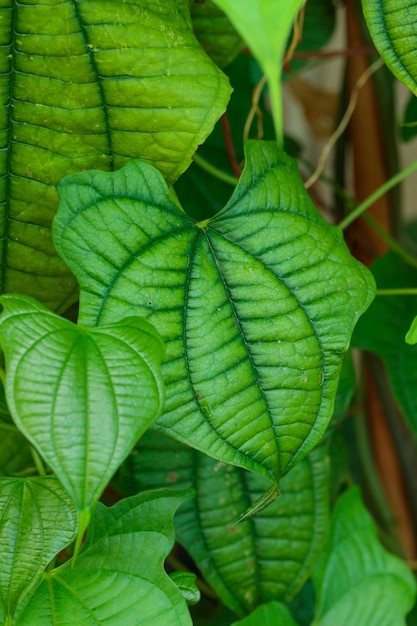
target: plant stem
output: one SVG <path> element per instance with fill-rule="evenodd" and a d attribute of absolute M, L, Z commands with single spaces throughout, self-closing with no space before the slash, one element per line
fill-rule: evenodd
<path fill-rule="evenodd" d="M 281 85 L 281 71 L 277 71 L 275 67 L 265 72 L 268 80 L 271 108 L 277 144 L 281 149 L 284 144 L 283 119 Z"/>
<path fill-rule="evenodd" d="M 388 288 L 386 289 L 377 289 L 376 291 L 376 295 L 379 296 L 394 296 L 413 295 L 417 295 L 417 288 Z"/>
<path fill-rule="evenodd" d="M 399 244 L 395 240 L 381 225 L 371 214 L 365 214 L 364 218 L 374 230 L 387 244 L 390 248 L 392 250 L 402 257 L 406 263 L 412 267 L 417 268 L 417 258 L 409 253 Z"/>
<path fill-rule="evenodd" d="M 205 159 L 197 154 L 194 154 L 193 159 L 196 164 L 202 169 L 210 174 L 216 178 L 234 187 L 238 184 L 238 178 L 224 172 L 220 169 L 210 163 Z"/>
<path fill-rule="evenodd" d="M 41 458 L 39 454 L 36 449 L 32 446 L 30 446 L 30 449 L 32 457 L 34 461 L 35 466 L 38 472 L 39 476 L 46 476 L 47 474 Z"/>
<path fill-rule="evenodd" d="M 398 184 L 414 171 L 417 170 L 417 161 L 415 161 L 404 169 L 396 174 L 387 181 L 372 193 L 366 200 L 361 203 L 348 215 L 339 223 L 339 229 L 343 230 L 359 217 L 382 196 L 387 192 Z"/>

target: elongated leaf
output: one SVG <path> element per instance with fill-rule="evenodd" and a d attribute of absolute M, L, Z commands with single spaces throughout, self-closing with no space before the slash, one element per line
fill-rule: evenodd
<path fill-rule="evenodd" d="M 365 315 L 360 321 L 353 337 L 354 345 L 361 348 L 375 353 L 383 359 L 393 392 L 412 430 L 417 435 L 417 394 L 413 392 L 417 387 L 417 346 L 405 343 L 405 336 L 415 315 L 417 315 L 417 297 L 412 295 L 400 296 L 396 295 L 392 297 L 377 297 Z M 403 288 L 417 287 L 417 277 L 416 270 L 412 268 L 400 257 L 394 253 L 389 253 L 374 263 L 372 270 L 379 288 Z"/>
<path fill-rule="evenodd" d="M 202 573 L 225 604 L 240 616 L 250 613 L 256 606 L 273 599 L 287 601 L 296 593 L 311 573 L 311 569 L 325 542 L 329 521 L 329 468 L 327 447 L 318 447 L 281 480 L 281 496 L 267 508 L 255 514 L 249 521 L 235 526 L 236 519 L 268 489 L 268 482 L 265 478 L 219 462 L 156 433 L 147 433 L 137 445 L 136 454 L 130 456 L 126 462 L 120 480 L 121 489 L 134 490 L 167 486 L 193 487 L 197 494 L 195 499 L 183 506 L 176 516 L 177 537 L 191 555 Z"/>
<path fill-rule="evenodd" d="M 341 496 L 334 510 L 331 535 L 327 546 L 316 566 L 314 574 L 314 580 L 317 592 L 317 610 L 314 625 L 321 626 L 352 626 L 389 626 L 405 624 L 405 615 L 412 607 L 415 597 L 416 585 L 412 574 L 405 564 L 387 552 L 379 543 L 375 526 L 371 518 L 363 506 L 358 489 L 351 488 Z"/>
<path fill-rule="evenodd" d="M 32 626 L 39 624 L 50 626 L 85 626 L 101 624 L 108 626 L 191 626 L 191 621 L 185 601 L 181 593 L 165 572 L 163 564 L 174 543 L 174 536 L 172 518 L 177 507 L 191 494 L 182 492 L 150 492 L 123 500 L 110 509 L 98 503 L 91 529 L 88 533 L 86 544 L 75 563 L 69 562 L 58 568 L 44 574 L 42 583 L 16 620 L 17 626 Z"/>
<path fill-rule="evenodd" d="M 5 295 L 0 298 L 3 310 L 0 316 L 0 344 L 6 355 L 6 393 L 12 415 L 20 429 L 39 451 L 73 498 L 80 513 L 85 512 L 85 521 L 88 522 L 88 513 L 115 471 L 139 437 L 159 415 L 162 404 L 162 387 L 158 370 L 163 353 L 162 343 L 152 326 L 144 320 L 129 318 L 112 326 L 93 329 L 78 327 L 68 321 L 53 314 L 29 297 Z"/>
<path fill-rule="evenodd" d="M 297 626 L 297 624 L 294 620 L 290 612 L 286 606 L 277 602 L 270 602 L 270 603 L 262 605 L 255 610 L 251 615 L 239 621 L 232 624 L 232 626 Z"/>
<path fill-rule="evenodd" d="M 294 163 L 271 142 L 248 142 L 246 168 L 228 205 L 210 221 L 195 223 L 170 202 L 166 185 L 158 172 L 146 163 L 133 162 L 114 174 L 95 172 L 66 177 L 60 185 L 61 203 L 54 228 L 55 246 L 78 278 L 81 288 L 80 323 L 92 326 L 113 323 L 121 316 L 136 314 L 150 319 L 166 342 L 167 354 L 163 367 L 167 398 L 164 412 L 155 427 L 220 460 L 250 469 L 277 481 L 317 443 L 331 418 L 341 362 L 358 315 L 369 305 L 375 287 L 368 271 L 349 255 L 339 230 L 325 222 L 309 199 Z"/>
<path fill-rule="evenodd" d="M 74 505 L 66 492 L 55 477 L 48 477 L 23 479 L 11 478 L 0 478 L 0 617 L 3 613 L 3 620 L 11 617 L 16 607 L 30 588 L 40 577 L 46 567 L 56 554 L 70 543 L 75 537 L 77 525 L 77 518 Z"/>
<path fill-rule="evenodd" d="M 2 211 L 2 272 L 0 278 L 0 292 L 24 292 L 43 300 L 52 309 L 63 309 L 74 297 L 75 283 L 64 264 L 57 258 L 51 242 L 50 227 L 58 202 L 55 186 L 66 173 L 94 168 L 117 169 L 132 157 L 140 157 L 156 165 L 171 183 L 187 168 L 196 146 L 204 140 L 225 108 L 230 92 L 227 80 L 202 50 L 193 33 L 186 0 L 103 1 L 99 0 L 46 0 L 40 3 L 3 0 L 1 4 L 2 19 L 0 25 L 1 119 L 0 200 Z"/>
<path fill-rule="evenodd" d="M 417 63 L 415 53 L 417 45 L 417 6 L 415 0 L 377 0 L 362 0 L 363 11 L 371 37 L 378 51 L 386 64 L 397 78 L 405 84 L 413 93 L 417 95 Z"/>

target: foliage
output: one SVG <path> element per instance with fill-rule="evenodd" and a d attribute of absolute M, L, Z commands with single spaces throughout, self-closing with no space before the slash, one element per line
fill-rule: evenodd
<path fill-rule="evenodd" d="M 414 348 L 403 338 L 414 317 L 406 291 L 414 288 L 415 259 L 399 245 L 369 271 L 350 252 L 341 226 L 328 223 L 313 203 L 289 150 L 282 117 L 283 68 L 294 73 L 309 62 L 290 58 L 305 14 L 302 53 L 325 45 L 334 23 L 334 6 L 328 1 L 245 0 L 237 4 L 226 0 L 46 0 L 40 3 L 5 0 L 0 4 L 2 232 L 0 343 L 3 369 L 0 402 L 0 622 L 6 626 L 93 624 L 156 626 L 307 624 L 402 625 L 415 600 L 415 583 L 409 568 L 381 544 L 375 525 L 343 461 L 350 455 L 341 435 L 356 384 L 350 342 L 382 356 L 398 403 L 415 435 Z M 415 28 L 406 16 L 417 9 L 412 1 L 402 10 L 364 0 L 363 8 L 374 43 L 395 75 L 414 91 Z M 407 290 L 388 302 L 374 295 L 392 283 Z M 252 106 L 266 138 L 241 141 L 253 135 Z M 263 72 L 268 82 L 254 104 L 252 93 Z M 297 609 L 309 597 L 311 619 Z M 411 34 L 404 42 L 397 34 L 403 25 Z M 363 204 L 345 222 L 366 210 Z M 414 342 L 413 325 L 407 341 Z"/>

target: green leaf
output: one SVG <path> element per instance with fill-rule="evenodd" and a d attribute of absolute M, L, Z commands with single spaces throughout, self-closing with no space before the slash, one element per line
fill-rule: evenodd
<path fill-rule="evenodd" d="M 296 593 L 311 573 L 314 562 L 323 548 L 329 525 L 329 461 L 326 447 L 319 446 L 281 480 L 281 495 L 268 508 L 256 513 L 246 522 L 234 525 L 240 514 L 257 500 L 268 488 L 268 481 L 262 477 L 216 461 L 157 433 L 147 433 L 137 445 L 135 454 L 130 455 L 122 469 L 119 484 L 122 490 L 128 492 L 164 486 L 193 487 L 197 494 L 195 499 L 185 504 L 175 517 L 177 537 L 192 557 L 201 572 L 225 604 L 240 616 L 250 613 L 256 606 L 273 599 L 288 600 Z"/>
<path fill-rule="evenodd" d="M 376 298 L 367 312 L 359 322 L 353 337 L 353 345 L 375 353 L 383 359 L 392 390 L 413 432 L 417 435 L 417 395 L 409 392 L 417 387 L 417 346 L 408 345 L 404 339 L 417 312 L 417 296 L 410 295 L 381 296 Z M 392 251 L 374 263 L 371 268 L 379 288 L 408 288 L 417 287 L 417 276 L 415 268 L 410 267 L 402 258 Z"/>
<path fill-rule="evenodd" d="M 2 556 L 0 562 L 0 619 L 3 613 L 3 620 L 11 617 L 16 607 L 40 577 L 46 567 L 54 557 L 74 539 L 77 526 L 77 517 L 73 503 L 56 478 L 49 476 L 23 479 L 11 478 L 0 478 L 0 552 Z"/>
<path fill-rule="evenodd" d="M 193 0 L 191 7 L 191 14 L 195 35 L 207 53 L 215 62 L 220 67 L 224 67 L 231 63 L 234 59 L 245 46 L 244 42 L 224 13 L 214 4 L 212 0 L 205 0 L 203 3 Z"/>
<path fill-rule="evenodd" d="M 377 0 L 362 0 L 363 13 L 372 39 L 380 55 L 393 74 L 409 88 L 413 93 L 417 95 L 417 64 L 415 54 L 417 43 L 417 31 L 415 26 L 417 19 L 417 6 L 415 0 Z"/>
<path fill-rule="evenodd" d="M 81 288 L 80 323 L 92 326 L 113 323 L 121 317 L 134 314 L 146 317 L 154 324 L 166 343 L 167 355 L 162 368 L 167 398 L 164 411 L 156 427 L 215 458 L 264 474 L 276 482 L 317 444 L 331 417 L 340 367 L 356 320 L 372 299 L 374 286 L 369 271 L 352 258 L 343 241 L 341 231 L 324 221 L 306 193 L 295 163 L 270 142 L 248 142 L 246 168 L 228 205 L 210 221 L 195 223 L 170 201 L 166 185 L 158 171 L 143 162 L 132 162 L 117 173 L 89 172 L 64 178 L 59 187 L 62 200 L 54 228 L 55 246 L 77 277 Z"/>
<path fill-rule="evenodd" d="M 2 272 L 0 278 L 0 292 L 20 292 L 35 296 L 53 309 L 64 310 L 76 297 L 76 283 L 52 247 L 50 228 L 58 203 L 55 185 L 66 174 L 93 168 L 108 170 L 120 168 L 132 157 L 145 159 L 154 164 L 171 183 L 187 168 L 197 145 L 203 142 L 226 107 L 231 90 L 226 78 L 204 52 L 193 34 L 187 0 L 150 0 L 126 1 L 80 0 L 73 2 L 49 1 L 22 3 L 3 0 L 0 26 L 1 116 L 0 122 L 1 144 L 0 174 L 4 182 L 0 194 L 2 209 Z"/>
<path fill-rule="evenodd" d="M 181 592 L 183 596 L 186 601 L 188 606 L 192 606 L 196 604 L 200 601 L 201 594 L 195 582 L 196 578 L 195 574 L 191 572 L 174 571 L 170 574 L 170 578 L 175 584 Z"/>
<path fill-rule="evenodd" d="M 287 607 L 279 602 L 274 601 L 267 604 L 262 605 L 255 609 L 253 613 L 247 617 L 237 622 L 235 622 L 230 626 L 298 626 Z"/>
<path fill-rule="evenodd" d="M 17 626 L 32 626 L 39 624 L 51 626 L 74 625 L 139 626 L 191 626 L 191 621 L 185 600 L 175 584 L 164 571 L 164 560 L 174 545 L 174 536 L 172 518 L 177 507 L 192 494 L 183 492 L 162 490 L 158 492 L 149 492 L 121 501 L 109 510 L 99 502 L 85 544 L 75 563 L 70 561 L 62 566 L 43 575 L 43 581 L 16 620 Z"/>
<path fill-rule="evenodd" d="M 289 35 L 294 21 L 305 0 L 244 0 L 240 0 L 237 4 L 236 0 L 213 0 L 226 14 L 232 23 L 248 45 L 267 78 L 269 85 L 275 128 L 279 145 L 283 145 L 282 106 L 280 88 L 282 65 Z"/>
<path fill-rule="evenodd" d="M 74 500 L 81 515 L 80 528 L 84 532 L 91 509 L 119 465 L 127 455 L 137 439 L 157 417 L 162 407 L 162 385 L 159 375 L 159 365 L 163 355 L 162 343 L 152 326 L 144 320 L 129 318 L 108 327 L 93 329 L 78 326 L 52 313 L 29 297 L 5 295 L 0 298 L 3 309 L 0 315 L 0 343 L 6 357 L 6 394 L 11 413 L 18 427 L 40 452 Z"/>
<path fill-rule="evenodd" d="M 413 95 L 411 93 L 405 109 L 403 122 L 401 123 L 400 130 L 401 138 L 404 142 L 408 142 L 414 138 L 417 134 L 417 98 Z"/>
<path fill-rule="evenodd" d="M 343 493 L 336 505 L 333 515 L 332 528 L 328 543 L 316 566 L 313 577 L 317 592 L 317 606 L 314 626 L 353 626 L 389 626 L 405 624 L 405 615 L 412 607 L 415 597 L 416 585 L 411 571 L 398 559 L 387 552 L 379 543 L 375 526 L 370 516 L 363 506 L 358 489 L 354 487 Z"/>

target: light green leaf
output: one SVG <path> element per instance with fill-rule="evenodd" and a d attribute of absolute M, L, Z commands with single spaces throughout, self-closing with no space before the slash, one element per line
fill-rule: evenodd
<path fill-rule="evenodd" d="M 200 601 L 201 595 L 200 591 L 197 586 L 195 581 L 197 576 L 191 572 L 175 571 L 170 574 L 170 578 L 175 584 L 181 592 L 188 606 L 191 606 L 196 604 Z"/>
<path fill-rule="evenodd" d="M 331 418 L 341 363 L 357 319 L 373 297 L 374 284 L 368 270 L 351 257 L 342 239 L 341 231 L 325 222 L 308 197 L 294 162 L 279 150 L 273 142 L 248 142 L 246 168 L 228 205 L 211 220 L 195 223 L 170 202 L 166 185 L 158 172 L 146 163 L 132 162 L 115 174 L 92 172 L 66 177 L 59 186 L 62 201 L 54 226 L 55 246 L 76 275 L 81 287 L 80 322 L 92 326 L 113 323 L 120 317 L 134 314 L 149 318 L 166 342 L 167 356 L 162 368 L 167 397 L 164 412 L 155 427 L 216 458 L 258 472 L 276 481 L 308 453 L 317 444 Z"/>
<path fill-rule="evenodd" d="M 415 0 L 374 0 L 362 0 L 363 11 L 370 34 L 377 49 L 386 64 L 395 76 L 407 86 L 413 93 L 417 95 L 417 63 L 415 53 L 417 46 L 417 5 Z"/>
<path fill-rule="evenodd" d="M 405 337 L 417 312 L 417 296 L 409 295 L 400 296 L 396 295 L 392 297 L 385 296 L 377 297 L 359 323 L 354 333 L 353 340 L 354 345 L 361 348 L 375 353 L 383 359 L 392 390 L 411 429 L 417 436 L 417 394 L 413 392 L 417 387 L 417 346 L 405 343 Z M 417 287 L 417 279 L 416 270 L 408 265 L 401 257 L 391 252 L 376 261 L 371 268 L 379 288 L 408 288 Z"/>
<path fill-rule="evenodd" d="M 329 461 L 326 447 L 319 446 L 281 480 L 281 496 L 267 508 L 257 513 L 249 520 L 236 526 L 234 523 L 242 512 L 255 502 L 268 488 L 268 481 L 264 478 L 229 465 L 225 465 L 157 433 L 147 433 L 138 443 L 134 454 L 130 455 L 121 471 L 119 487 L 128 492 L 164 486 L 193 487 L 197 494 L 195 499 L 186 503 L 176 515 L 175 522 L 178 541 L 186 548 L 201 572 L 225 604 L 240 616 L 250 613 L 256 606 L 274 599 L 286 601 L 293 597 L 311 573 L 313 565 L 324 545 L 329 525 Z"/>
<path fill-rule="evenodd" d="M 271 104 L 278 141 L 282 147 L 283 142 L 282 109 L 280 87 L 283 59 L 289 35 L 295 19 L 305 0 L 238 0 L 213 0 L 226 14 L 248 45 L 268 80 L 271 99 Z"/>
<path fill-rule="evenodd" d="M 76 535 L 77 519 L 74 504 L 55 477 L 50 476 L 24 479 L 10 478 L 0 478 L 0 619 L 3 614 L 3 620 L 11 617 L 16 607 L 22 600 L 28 591 L 39 579 L 46 567 L 58 552 L 70 544 Z"/>
<path fill-rule="evenodd" d="M 226 107 L 230 92 L 227 79 L 204 52 L 193 34 L 187 0 L 111 0 L 78 0 L 74 2 L 55 0 L 20 3 L 13 0 L 4 0 L 1 4 L 0 39 L 0 138 L 1 213 L 2 267 L 0 278 L 0 293 L 9 292 L 27 293 L 40 299 L 52 309 L 64 310 L 76 297 L 76 283 L 52 247 L 50 228 L 58 203 L 56 184 L 66 174 L 93 168 L 107 170 L 118 169 L 134 156 L 152 162 L 171 183 L 188 167 L 197 145 L 203 142 Z"/>
<path fill-rule="evenodd" d="M 267 604 L 262 605 L 255 609 L 253 613 L 247 617 L 237 622 L 235 622 L 230 626 L 298 626 L 287 607 L 283 604 L 274 601 Z"/>
<path fill-rule="evenodd" d="M 84 531 L 92 507 L 116 470 L 140 436 L 158 416 L 162 407 L 162 385 L 159 374 L 159 365 L 163 355 L 163 345 L 153 327 L 147 321 L 136 318 L 128 318 L 111 326 L 92 329 L 77 326 L 51 312 L 29 297 L 5 295 L 0 298 L 3 309 L 0 315 L 0 343 L 6 357 L 6 394 L 12 416 L 19 428 L 40 452 L 74 500 L 81 515 L 80 528 Z"/>
<path fill-rule="evenodd" d="M 313 576 L 317 594 L 317 606 L 314 626 L 353 626 L 398 626 L 405 625 L 405 615 L 412 607 L 415 597 L 416 585 L 411 571 L 397 558 L 388 553 L 379 543 L 375 526 L 370 516 L 363 506 L 358 489 L 352 487 L 340 497 L 333 514 L 332 529 L 327 546 L 317 563 Z"/>
<path fill-rule="evenodd" d="M 32 626 L 36 624 L 48 626 L 102 625 L 111 626 L 191 626 L 191 621 L 185 600 L 175 584 L 164 571 L 164 560 L 174 545 L 174 536 L 172 518 L 177 507 L 192 494 L 183 492 L 162 490 L 158 492 L 149 492 L 121 501 L 109 510 L 99 502 L 84 546 L 75 563 L 70 561 L 62 566 L 43 575 L 43 581 L 27 604 L 17 616 L 16 626 Z"/>

